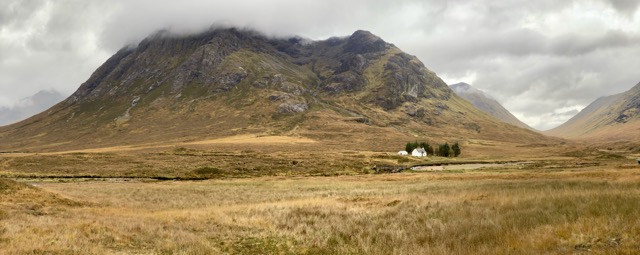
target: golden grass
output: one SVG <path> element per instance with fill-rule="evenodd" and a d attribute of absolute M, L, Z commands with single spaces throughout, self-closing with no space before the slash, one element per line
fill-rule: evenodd
<path fill-rule="evenodd" d="M 197 145 L 220 144 L 241 144 L 258 146 L 264 144 L 290 144 L 311 143 L 315 143 L 316 141 L 306 138 L 302 137 L 282 136 L 270 136 L 248 135 L 237 135 L 235 136 L 227 137 L 200 141 L 184 143 L 184 145 Z"/>
<path fill-rule="evenodd" d="M 331 177 L 269 177 L 223 180 L 150 182 L 131 180 L 113 180 L 59 183 L 55 182 L 36 182 L 36 188 L 4 180 L 11 185 L 0 186 L 0 253 L 9 254 L 331 254 L 568 254 L 588 252 L 596 254 L 635 254 L 640 248 L 640 218 L 636 215 L 640 208 L 640 175 L 637 168 L 590 167 L 578 169 L 482 171 L 345 176 Z"/>
<path fill-rule="evenodd" d="M 309 143 L 315 143 L 316 141 L 303 137 L 281 136 L 259 135 L 248 134 L 244 135 L 237 135 L 214 139 L 203 140 L 188 142 L 174 142 L 152 143 L 134 145 L 101 147 L 89 149 L 71 150 L 66 150 L 51 152 L 29 153 L 3 153 L 2 157 L 20 157 L 36 155 L 61 155 L 79 153 L 116 153 L 141 151 L 163 149 L 177 147 L 200 145 L 217 145 L 232 144 L 246 146 L 259 146 L 265 144 L 291 144 L 293 145 Z"/>
<path fill-rule="evenodd" d="M 604 160 L 597 157 L 610 155 L 612 153 L 593 150 L 587 153 L 582 147 L 572 147 L 568 145 L 560 147 L 521 144 L 480 140 L 471 140 L 463 144 L 463 152 L 460 158 L 442 158 L 438 157 L 418 158 L 397 156 L 396 152 L 404 147 L 404 142 L 385 142 L 388 149 L 373 150 L 350 148 L 339 143 L 320 142 L 306 138 L 286 136 L 264 136 L 242 135 L 209 140 L 202 140 L 173 143 L 142 144 L 81 150 L 34 153 L 0 153 L 0 177 L 18 178 L 31 177 L 42 177 L 46 178 L 59 177 L 109 177 L 175 179 L 191 179 L 272 176 L 326 176 L 371 173 L 375 165 L 397 165 L 410 166 L 419 164 L 443 162 L 453 163 L 478 161 L 482 162 L 524 160 L 563 161 L 560 165 L 571 165 L 577 160 Z M 521 155 L 513 155 L 516 151 Z"/>

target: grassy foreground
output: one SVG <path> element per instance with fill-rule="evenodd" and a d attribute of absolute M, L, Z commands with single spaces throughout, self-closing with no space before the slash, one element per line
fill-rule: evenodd
<path fill-rule="evenodd" d="M 0 181 L 0 253 L 5 254 L 575 254 L 636 254 L 640 248 L 640 169 L 633 167 L 615 169 L 603 166 L 580 169 L 473 171 L 461 172 L 417 173 L 324 177 L 266 177 L 242 179 L 193 181 L 151 181 L 111 179 L 102 181 L 64 182 L 36 182 L 31 185 L 5 179 Z"/>

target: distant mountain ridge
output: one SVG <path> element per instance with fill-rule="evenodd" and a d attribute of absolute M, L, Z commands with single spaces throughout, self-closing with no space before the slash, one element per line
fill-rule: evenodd
<path fill-rule="evenodd" d="M 640 141 L 640 82 L 628 91 L 618 94 L 599 98 L 593 102 L 568 121 L 560 126 L 545 132 L 545 134 L 566 138 L 606 141 L 626 140 L 631 141 Z"/>
<path fill-rule="evenodd" d="M 496 100 L 489 95 L 486 94 L 480 90 L 466 83 L 462 82 L 455 84 L 449 85 L 452 90 L 459 96 L 470 102 L 476 107 L 486 113 L 506 123 L 514 125 L 519 127 L 533 130 L 534 129 L 521 121 L 505 108 Z"/>
<path fill-rule="evenodd" d="M 11 124 L 28 118 L 54 105 L 64 99 L 66 97 L 59 92 L 54 90 L 42 90 L 31 96 L 21 99 L 18 104 L 12 107 L 0 107 L 0 126 Z"/>
<path fill-rule="evenodd" d="M 402 144 L 417 137 L 426 137 L 430 140 L 454 141 L 472 138 L 527 142 L 543 140 L 544 136 L 505 124 L 478 110 L 457 95 L 434 73 L 425 67 L 419 60 L 369 32 L 360 30 L 347 37 L 310 41 L 298 37 L 284 38 L 269 38 L 255 31 L 230 28 L 219 28 L 197 34 L 181 36 L 162 31 L 146 38 L 135 47 L 124 47 L 101 66 L 67 99 L 46 111 L 26 120 L 0 129 L 0 149 L 56 150 L 63 147 L 68 149 L 175 141 L 190 141 L 247 134 L 296 136 L 358 148 L 362 146 L 377 150 L 393 146 L 392 140 Z"/>

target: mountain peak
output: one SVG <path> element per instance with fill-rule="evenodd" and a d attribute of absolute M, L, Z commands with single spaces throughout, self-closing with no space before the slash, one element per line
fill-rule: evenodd
<path fill-rule="evenodd" d="M 362 30 L 356 30 L 349 38 L 347 44 L 345 47 L 345 51 L 360 54 L 384 51 L 386 49 L 390 46 L 384 40 L 368 31 Z"/>
<path fill-rule="evenodd" d="M 465 94 L 476 94 L 480 96 L 485 97 L 491 100 L 495 100 L 497 102 L 492 96 L 488 95 L 481 90 L 472 86 L 473 85 L 471 85 L 467 83 L 462 82 L 448 86 L 458 94 L 464 93 Z"/>
<path fill-rule="evenodd" d="M 518 119 L 500 104 L 499 102 L 489 95 L 467 83 L 462 82 L 456 84 L 450 85 L 450 88 L 459 96 L 470 102 L 472 104 L 477 108 L 490 115 L 493 116 L 502 121 L 516 126 L 524 128 L 531 129 L 529 126 L 522 122 Z"/>
<path fill-rule="evenodd" d="M 461 83 L 458 83 L 450 85 L 449 86 L 453 88 L 460 88 L 467 89 L 473 87 L 469 84 L 464 82 L 459 82 Z"/>
<path fill-rule="evenodd" d="M 377 40 L 380 39 L 380 38 L 369 31 L 365 30 L 356 30 L 351 36 L 351 38 L 369 38 L 373 40 Z"/>
<path fill-rule="evenodd" d="M 453 93 L 440 78 L 426 68 L 421 61 L 367 31 L 358 30 L 347 38 L 326 40 L 309 43 L 298 38 L 270 38 L 254 31 L 224 28 L 217 28 L 199 34 L 179 35 L 160 33 L 149 37 L 133 48 L 123 48 L 96 70 L 64 104 L 59 104 L 42 114 L 13 125 L 0 129 L 0 137 L 7 139 L 3 146 L 20 145 L 44 146 L 49 143 L 64 144 L 75 147 L 156 141 L 195 139 L 231 136 L 241 134 L 288 134 L 316 139 L 332 138 L 353 140 L 347 136 L 358 134 L 371 134 L 370 139 L 377 141 L 381 134 L 406 138 L 418 133 L 470 135 L 506 139 L 499 127 L 514 131 L 512 139 L 539 137 L 534 134 L 511 129 L 509 125 L 494 125 L 498 122 L 459 100 L 451 99 Z M 343 135 L 345 128 L 356 131 Z"/>
<path fill-rule="evenodd" d="M 479 89 L 476 89 L 469 84 L 462 82 L 454 84 L 448 86 L 456 92 L 459 91 L 467 91 L 472 89 L 477 90 Z"/>

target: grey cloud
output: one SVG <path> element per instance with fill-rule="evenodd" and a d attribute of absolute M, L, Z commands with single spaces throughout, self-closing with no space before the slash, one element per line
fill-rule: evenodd
<path fill-rule="evenodd" d="M 598 35 L 578 35 L 576 34 L 564 35 L 551 41 L 549 47 L 550 49 L 548 53 L 560 55 L 578 55 L 587 53 L 598 50 L 602 50 L 610 48 L 633 46 L 637 46 L 640 42 L 640 37 L 626 34 L 620 31 L 610 30 L 602 34 Z"/>
<path fill-rule="evenodd" d="M 269 1 L 204 1 L 188 0 L 159 5 L 157 1 L 149 0 L 132 1 L 118 0 L 114 2 L 121 6 L 120 11 L 115 14 L 105 26 L 101 39 L 107 48 L 114 50 L 126 44 L 135 44 L 149 34 L 160 29 L 166 29 L 183 33 L 196 32 L 209 28 L 212 24 L 253 28 L 272 36 L 282 36 L 299 35 L 315 38 L 322 37 L 347 35 L 360 28 L 374 30 L 374 26 L 384 30 L 385 17 L 397 15 L 397 11 L 405 5 L 412 4 L 420 5 L 420 1 L 366 1 L 362 0 L 346 1 L 333 0 L 321 1 L 291 1 L 287 0 Z"/>
<path fill-rule="evenodd" d="M 450 33 L 434 33 L 423 37 L 424 42 L 416 41 L 406 45 L 405 50 L 414 51 L 432 71 L 450 77 L 464 77 L 470 73 L 475 74 L 475 80 L 454 80 L 449 82 L 466 81 L 494 96 L 508 108 L 531 121 L 530 125 L 542 129 L 549 128 L 550 123 L 559 124 L 570 117 L 574 110 L 562 113 L 555 113 L 555 109 L 584 107 L 600 96 L 614 94 L 624 91 L 640 81 L 636 70 L 640 63 L 637 57 L 640 52 L 640 29 L 629 31 L 622 31 L 617 27 L 602 23 L 597 23 L 591 30 L 575 29 L 567 33 L 545 34 L 546 31 L 532 29 L 521 25 L 524 19 L 531 16 L 533 20 L 544 19 L 545 15 L 557 15 L 562 11 L 566 11 L 578 4 L 597 2 L 593 1 L 508 1 L 489 1 L 493 3 L 482 2 L 479 8 L 471 9 L 472 17 L 461 22 L 443 22 L 440 31 L 450 30 Z M 604 22 L 599 20 L 589 22 Z M 637 8 L 637 4 L 630 7 Z"/>
<path fill-rule="evenodd" d="M 640 2 L 636 0 L 603 0 L 606 2 L 610 4 L 619 12 L 622 14 L 629 16 L 633 16 L 633 15 L 637 10 L 640 5 Z"/>
<path fill-rule="evenodd" d="M 0 107 L 10 107 L 19 104 L 19 98 L 27 97 L 40 90 L 47 89 L 56 89 L 66 94 L 73 92 L 88 76 L 92 71 L 108 57 L 91 38 L 95 38 L 96 31 L 100 31 L 102 24 L 101 14 L 108 13 L 109 8 L 104 8 L 100 1 L 83 1 L 77 0 L 55 1 L 46 1 L 31 0 L 27 1 L 12 1 L 6 4 L 7 8 L 2 8 L 2 17 L 0 25 L 0 50 L 2 57 L 0 61 L 0 90 L 3 97 L 0 101 Z"/>
<path fill-rule="evenodd" d="M 21 22 L 34 14 L 37 11 L 44 7 L 47 1 L 45 0 L 6 0 L 3 4 L 3 8 L 0 8 L 0 27 L 12 27 L 25 25 Z"/>

